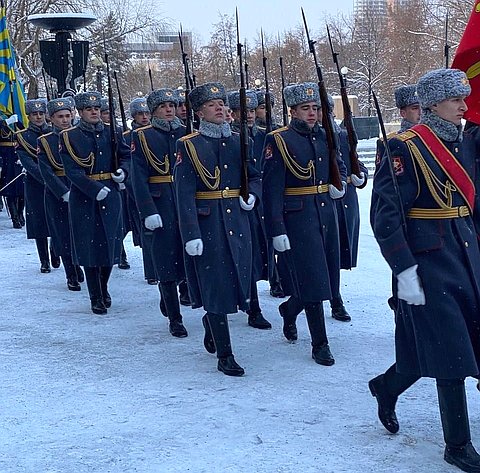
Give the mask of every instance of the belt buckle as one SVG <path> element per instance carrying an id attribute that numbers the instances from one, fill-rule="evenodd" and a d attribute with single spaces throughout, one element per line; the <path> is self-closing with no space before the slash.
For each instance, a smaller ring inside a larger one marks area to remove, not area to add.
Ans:
<path id="1" fill-rule="evenodd" d="M 318 194 L 322 193 L 322 185 L 317 185 L 317 192 Z"/>
<path id="2" fill-rule="evenodd" d="M 225 189 L 221 191 L 222 198 L 228 198 L 229 190 L 230 189 Z"/>

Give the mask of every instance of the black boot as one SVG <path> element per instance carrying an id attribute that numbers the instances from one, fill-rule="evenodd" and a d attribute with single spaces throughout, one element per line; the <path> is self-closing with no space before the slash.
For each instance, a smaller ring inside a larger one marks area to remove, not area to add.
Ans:
<path id="1" fill-rule="evenodd" d="M 165 304 L 164 298 L 163 298 L 161 290 L 160 283 L 158 283 L 158 287 L 160 294 L 160 304 L 159 302 L 160 312 L 161 312 L 163 316 L 168 318 L 167 310 Z"/>
<path id="2" fill-rule="evenodd" d="M 17 229 L 21 229 L 22 225 L 19 216 L 17 205 L 17 199 L 12 197 L 7 197 L 6 200 L 8 209 L 12 223 L 13 228 Z"/>
<path id="3" fill-rule="evenodd" d="M 25 219 L 24 215 L 25 201 L 23 195 L 22 197 L 18 197 L 16 200 L 16 205 L 18 214 L 18 218 L 22 227 L 25 226 Z"/>
<path id="4" fill-rule="evenodd" d="M 71 260 L 71 258 L 67 257 L 62 257 L 63 267 L 64 265 L 65 272 L 67 279 L 67 286 L 69 290 L 74 291 L 80 291 L 81 287 L 79 283 L 77 274 L 76 269 Z"/>
<path id="5" fill-rule="evenodd" d="M 464 384 L 464 380 L 445 380 L 437 379 L 437 388 L 441 419 L 446 446 L 444 454 L 444 458 L 447 463 L 454 465 L 463 471 L 468 472 L 480 472 L 480 456 L 476 451 L 471 442 L 470 430 Z"/>
<path id="6" fill-rule="evenodd" d="M 288 341 L 293 342 L 298 339 L 298 334 L 296 325 L 296 321 L 297 317 L 303 309 L 303 305 L 300 300 L 292 296 L 288 300 L 279 305 L 279 311 L 283 319 L 283 333 L 285 337 Z"/>
<path id="7" fill-rule="evenodd" d="M 218 370 L 229 376 L 244 376 L 244 369 L 237 364 L 232 353 L 229 330 L 228 321 L 226 314 L 217 314 L 207 313 L 207 319 L 210 327 L 217 353 L 218 362 L 217 367 Z"/>
<path id="8" fill-rule="evenodd" d="M 330 350 L 326 333 L 325 321 L 323 308 L 323 303 L 309 303 L 305 304 L 305 311 L 308 325 L 312 341 L 312 357 L 317 364 L 328 366 L 334 365 L 335 361 L 330 351 Z"/>
<path id="9" fill-rule="evenodd" d="M 60 267 L 61 261 L 60 262 L 60 257 L 56 255 L 51 245 L 50 246 L 50 256 L 51 266 L 56 269 Z"/>
<path id="10" fill-rule="evenodd" d="M 213 354 L 216 352 L 215 344 L 213 338 L 209 323 L 208 321 L 207 314 L 205 314 L 202 318 L 202 323 L 205 331 L 204 338 L 204 346 L 207 352 Z"/>
<path id="11" fill-rule="evenodd" d="M 82 283 L 83 281 L 84 283 L 85 278 L 84 274 L 82 270 L 81 266 L 77 265 L 75 267 L 77 275 L 78 282 Z"/>
<path id="12" fill-rule="evenodd" d="M 106 308 L 110 308 L 112 304 L 112 300 L 110 295 L 108 291 L 108 283 L 110 275 L 112 270 L 112 266 L 103 266 L 99 268 L 100 283 L 103 302 Z"/>
<path id="13" fill-rule="evenodd" d="M 161 282 L 159 285 L 163 301 L 164 301 L 167 314 L 169 321 L 169 330 L 172 336 L 180 338 L 188 337 L 188 333 L 183 324 L 182 317 L 180 310 L 179 299 L 177 289 L 176 281 L 170 281 L 168 282 Z"/>
<path id="14" fill-rule="evenodd" d="M 84 267 L 85 275 L 90 298 L 91 302 L 91 309 L 93 313 L 100 315 L 107 313 L 107 309 L 104 303 L 101 286 L 100 277 L 100 268 L 96 267 Z"/>
<path id="15" fill-rule="evenodd" d="M 370 380 L 368 384 L 371 394 L 376 398 L 378 405 L 378 416 L 380 421 L 387 430 L 392 433 L 397 433 L 399 429 L 399 424 L 396 416 L 395 407 L 399 396 L 419 379 L 419 376 L 401 374 L 396 371 L 396 364 L 394 364 L 384 373 Z"/>
<path id="16" fill-rule="evenodd" d="M 51 273 L 48 251 L 48 242 L 47 238 L 37 238 L 35 240 L 39 257 L 41 264 L 40 269 L 41 273 Z"/>
<path id="17" fill-rule="evenodd" d="M 283 289 L 279 281 L 271 281 L 270 284 L 270 294 L 272 297 L 279 298 L 284 298 L 285 296 Z"/>
<path id="18" fill-rule="evenodd" d="M 191 306 L 191 302 L 188 290 L 187 280 L 181 280 L 178 286 L 180 297 L 180 304 L 184 306 Z"/>
<path id="19" fill-rule="evenodd" d="M 120 258 L 120 262 L 118 264 L 118 268 L 120 269 L 127 270 L 131 267 L 127 260 L 127 257 L 125 249 L 122 243 L 122 250 Z"/>
<path id="20" fill-rule="evenodd" d="M 341 295 L 335 297 L 330 301 L 331 309 L 331 314 L 333 318 L 339 321 L 346 322 L 351 321 L 351 318 L 344 305 Z"/>
<path id="21" fill-rule="evenodd" d="M 250 301 L 250 309 L 245 312 L 248 314 L 248 325 L 254 328 L 261 329 L 271 329 L 272 327 L 269 321 L 265 319 L 261 311 L 259 304 L 258 294 L 256 284 L 256 282 L 252 282 Z"/>

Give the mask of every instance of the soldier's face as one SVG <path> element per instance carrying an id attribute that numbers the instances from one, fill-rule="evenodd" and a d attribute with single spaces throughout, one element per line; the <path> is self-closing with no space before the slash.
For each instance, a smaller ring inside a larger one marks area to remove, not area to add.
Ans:
<path id="1" fill-rule="evenodd" d="M 33 124 L 37 126 L 39 126 L 43 125 L 46 121 L 46 117 L 44 112 L 36 111 L 34 112 L 33 112 L 28 115 L 29 121 Z"/>
<path id="2" fill-rule="evenodd" d="M 232 111 L 229 107 L 225 106 L 224 105 L 225 118 L 225 122 L 230 123 L 232 123 L 233 120 Z"/>
<path id="3" fill-rule="evenodd" d="M 176 116 L 182 120 L 186 120 L 187 116 L 187 109 L 185 103 L 182 103 L 178 105 L 176 109 Z"/>
<path id="4" fill-rule="evenodd" d="M 100 107 L 87 107 L 82 110 L 78 110 L 80 117 L 87 123 L 95 124 L 99 122 L 100 120 Z"/>
<path id="5" fill-rule="evenodd" d="M 265 121 L 266 119 L 266 108 L 265 104 L 261 104 L 263 105 L 259 105 L 256 109 L 256 118 L 257 116 L 260 120 Z"/>
<path id="6" fill-rule="evenodd" d="M 145 126 L 149 124 L 151 115 L 150 116 L 150 112 L 146 111 L 142 112 L 136 113 L 134 119 L 137 124 L 141 126 Z"/>
<path id="7" fill-rule="evenodd" d="M 56 112 L 50 117 L 53 124 L 55 126 L 60 129 L 65 129 L 70 127 L 71 125 L 72 117 L 72 113 L 68 110 L 61 110 Z"/>
<path id="8" fill-rule="evenodd" d="M 247 112 L 247 125 L 250 127 L 254 126 L 256 115 L 255 109 L 248 109 Z"/>
<path id="9" fill-rule="evenodd" d="M 416 124 L 418 124 L 420 120 L 421 109 L 419 104 L 415 104 L 407 106 L 401 109 L 400 110 L 400 114 L 403 119 L 405 119 L 410 122 Z"/>
<path id="10" fill-rule="evenodd" d="M 169 121 L 172 121 L 175 117 L 175 104 L 172 102 L 166 102 L 162 103 L 154 110 L 153 115 L 155 117 Z"/>
<path id="11" fill-rule="evenodd" d="M 100 115 L 103 122 L 108 124 L 110 121 L 110 117 L 109 110 L 103 110 L 105 111 L 101 111 Z"/>
<path id="12" fill-rule="evenodd" d="M 465 97 L 453 97 L 455 98 L 450 98 L 431 106 L 432 112 L 439 116 L 439 117 L 456 125 L 457 126 L 461 125 L 461 121 L 464 115 L 468 108 L 464 100 Z"/>
<path id="13" fill-rule="evenodd" d="M 223 100 L 219 99 L 209 101 L 205 102 L 197 113 L 200 118 L 208 122 L 217 124 L 221 124 L 225 122 L 225 115 L 224 104 Z"/>
<path id="14" fill-rule="evenodd" d="M 313 128 L 318 118 L 318 105 L 314 102 L 308 102 L 301 104 L 297 105 L 291 108 L 291 114 L 292 118 L 295 118 L 300 120 L 306 122 L 309 127 Z"/>

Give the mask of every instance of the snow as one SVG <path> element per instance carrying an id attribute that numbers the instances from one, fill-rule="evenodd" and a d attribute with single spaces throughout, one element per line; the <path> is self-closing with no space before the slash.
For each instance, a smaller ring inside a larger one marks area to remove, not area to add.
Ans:
<path id="1" fill-rule="evenodd" d="M 67 291 L 63 268 L 41 275 L 34 242 L 26 240 L 24 230 L 13 230 L 5 210 L 0 213 L 0 267 L 2 294 L 0 328 L 0 473 L 69 473 L 106 472 L 117 473 L 212 473 L 441 472 L 460 471 L 443 462 L 443 445 L 434 380 L 422 379 L 400 398 L 397 410 L 401 431 L 396 435 L 388 434 L 376 417 L 376 403 L 368 391 L 367 381 L 387 368 L 393 361 L 393 316 L 386 303 L 390 289 L 390 273 L 380 254 L 367 220 L 371 185 L 359 192 L 362 216 L 359 268 L 342 274 L 342 292 L 353 322 L 344 323 L 333 320 L 325 304 L 330 345 L 337 364 L 331 367 L 318 366 L 311 358 L 310 342 L 304 314 L 298 319 L 299 341 L 289 345 L 283 338 L 277 307 L 280 301 L 269 296 L 267 283 L 261 283 L 259 289 L 264 316 L 272 322 L 273 330 L 261 331 L 248 327 L 245 313 L 229 316 L 235 358 L 247 371 L 243 378 L 230 378 L 216 371 L 216 357 L 203 349 L 202 310 L 182 309 L 189 338 L 175 339 L 168 332 L 166 319 L 158 312 L 158 289 L 144 282 L 140 251 L 127 239 L 126 247 L 132 269 L 125 271 L 114 269 L 111 280 L 113 305 L 105 317 L 91 314 L 85 283 L 80 293 Z M 467 380 L 473 442 L 480 446 L 479 397 L 473 380 Z"/>

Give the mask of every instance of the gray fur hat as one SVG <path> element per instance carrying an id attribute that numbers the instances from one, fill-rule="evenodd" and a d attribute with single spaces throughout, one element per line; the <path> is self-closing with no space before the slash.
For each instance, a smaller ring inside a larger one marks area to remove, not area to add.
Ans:
<path id="1" fill-rule="evenodd" d="M 304 103 L 311 102 L 315 102 L 320 105 L 320 99 L 318 85 L 312 82 L 304 82 L 306 83 L 292 84 L 286 86 L 283 91 L 286 103 L 288 107 L 292 107 Z"/>
<path id="2" fill-rule="evenodd" d="M 28 115 L 34 112 L 41 112 L 46 113 L 47 109 L 47 100 L 43 98 L 39 98 L 37 99 L 31 99 L 26 101 L 25 104 L 25 111 L 27 115 Z"/>
<path id="3" fill-rule="evenodd" d="M 168 102 L 173 102 L 177 107 L 178 103 L 177 95 L 174 90 L 170 88 L 161 88 L 153 91 L 148 95 L 147 100 L 147 105 L 149 109 L 152 114 L 157 108 L 160 104 Z"/>
<path id="4" fill-rule="evenodd" d="M 240 110 L 240 91 L 232 91 L 228 93 L 228 99 L 229 107 L 233 110 Z M 246 105 L 248 110 L 256 109 L 258 106 L 258 102 L 256 93 L 252 90 L 246 90 Z"/>
<path id="5" fill-rule="evenodd" d="M 399 109 L 401 109 L 411 105 L 418 104 L 419 100 L 416 91 L 416 85 L 403 85 L 396 88 L 394 92 L 396 107 Z"/>
<path id="6" fill-rule="evenodd" d="M 109 102 L 108 98 L 103 97 L 101 100 L 100 111 L 103 112 L 108 111 L 109 109 Z M 113 108 L 115 111 L 116 106 L 115 101 L 113 103 Z"/>
<path id="7" fill-rule="evenodd" d="M 265 98 L 266 94 L 266 91 L 264 90 L 258 90 L 256 91 L 255 92 L 257 97 L 258 105 L 259 106 L 265 104 L 266 100 Z M 272 93 L 270 92 L 269 91 L 270 100 L 272 108 L 274 105 L 274 97 Z"/>
<path id="8" fill-rule="evenodd" d="M 95 91 L 85 92 L 79 93 L 74 97 L 75 103 L 76 108 L 80 110 L 89 107 L 101 107 L 101 101 L 102 97 L 100 93 Z"/>
<path id="9" fill-rule="evenodd" d="M 331 94 L 327 94 L 328 102 L 329 111 L 332 112 L 333 112 L 334 108 L 334 100 L 332 95 Z"/>
<path id="10" fill-rule="evenodd" d="M 457 69 L 437 69 L 427 73 L 419 79 L 416 88 L 419 102 L 422 108 L 427 108 L 444 100 L 455 97 L 465 97 L 471 94 L 471 89 L 469 82 L 465 73 Z"/>
<path id="11" fill-rule="evenodd" d="M 209 82 L 196 87 L 190 92 L 189 97 L 190 102 L 192 106 L 193 110 L 198 111 L 203 104 L 208 101 L 213 100 L 219 99 L 224 101 L 224 103 L 227 103 L 227 97 L 224 86 L 220 83 L 216 82 Z"/>
<path id="12" fill-rule="evenodd" d="M 146 98 L 140 97 L 131 101 L 129 107 L 130 115 L 131 115 L 133 119 L 137 113 L 149 112 L 149 111 Z"/>
<path id="13" fill-rule="evenodd" d="M 186 99 L 186 95 L 185 90 L 181 89 L 175 89 L 175 93 L 177 101 L 178 104 L 182 104 L 185 103 Z"/>
<path id="14" fill-rule="evenodd" d="M 72 110 L 72 101 L 67 97 L 63 98 L 58 98 L 50 100 L 47 104 L 47 106 L 48 114 L 51 116 L 55 113 L 62 110 L 67 110 L 71 112 Z"/>

